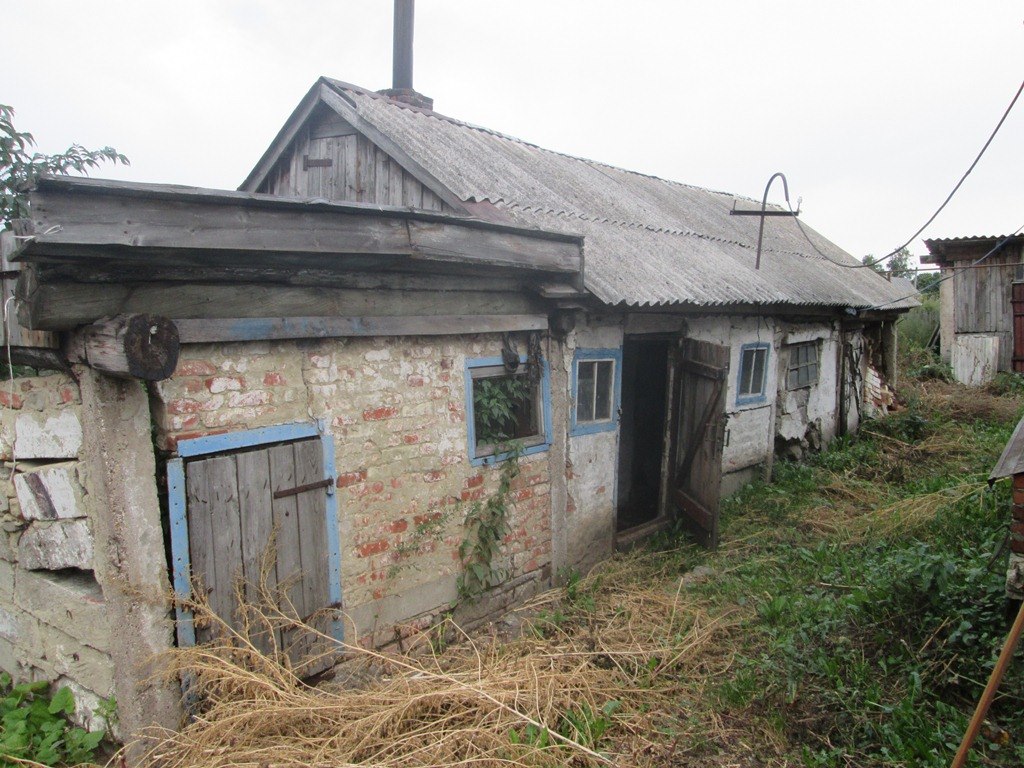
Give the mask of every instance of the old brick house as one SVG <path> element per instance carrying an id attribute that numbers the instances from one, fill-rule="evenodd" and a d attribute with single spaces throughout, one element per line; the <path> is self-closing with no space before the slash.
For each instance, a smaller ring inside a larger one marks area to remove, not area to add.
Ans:
<path id="1" fill-rule="evenodd" d="M 188 573 L 200 573 L 217 610 L 232 612 L 231 579 L 251 574 L 271 530 L 276 530 L 276 576 L 300 575 L 290 596 L 304 616 L 334 606 L 332 631 L 350 641 L 380 644 L 430 622 L 456 599 L 463 516 L 468 505 L 495 492 L 503 462 L 502 449 L 482 434 L 478 394 L 495 382 L 515 380 L 524 392 L 514 428 L 523 450 L 499 567 L 505 578 L 463 616 L 477 619 L 549 585 L 564 568 L 584 568 L 680 515 L 713 545 L 720 495 L 768 473 L 777 451 L 796 456 L 856 427 L 873 406 L 865 383 L 894 375 L 895 316 L 910 303 L 892 285 L 823 237 L 785 217 L 768 221 L 760 266 L 756 267 L 757 220 L 730 215 L 734 197 L 552 152 L 384 95 L 322 77 L 311 89 L 238 192 L 86 180 L 47 179 L 32 194 L 33 221 L 22 223 L 18 315 L 24 328 L 53 333 L 50 352 L 14 350 L 68 372 L 3 384 L 0 442 L 7 469 L 0 666 L 23 675 L 61 676 L 97 696 L 117 695 L 126 729 L 175 717 L 175 692 L 147 681 L 139 665 L 163 647 L 196 640 L 188 615 L 168 619 L 165 588 L 188 589 Z M 424 522 L 439 520 L 438 531 L 417 539 Z"/>

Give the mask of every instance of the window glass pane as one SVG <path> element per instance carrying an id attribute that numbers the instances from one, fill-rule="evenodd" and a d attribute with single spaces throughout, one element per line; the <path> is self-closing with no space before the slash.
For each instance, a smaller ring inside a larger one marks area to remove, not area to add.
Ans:
<path id="1" fill-rule="evenodd" d="M 754 350 L 750 389 L 750 394 L 759 394 L 763 393 L 766 350 L 761 348 Z"/>
<path id="2" fill-rule="evenodd" d="M 599 361 L 596 365 L 597 369 L 594 417 L 598 420 L 606 420 L 611 418 L 611 413 L 613 394 L 613 373 L 614 363 L 610 361 Z"/>
<path id="3" fill-rule="evenodd" d="M 576 418 L 577 422 L 592 421 L 594 417 L 595 362 L 590 361 L 579 361 L 577 368 L 577 411 Z"/>
<path id="4" fill-rule="evenodd" d="M 531 383 L 525 373 L 511 375 L 507 374 L 473 379 L 473 417 L 477 448 L 489 447 L 516 439 L 528 438 L 540 434 L 537 401 L 537 385 Z"/>
<path id="5" fill-rule="evenodd" d="M 751 388 L 752 363 L 754 350 L 748 349 L 742 351 L 741 359 L 740 380 L 739 395 L 745 395 L 750 394 Z"/>

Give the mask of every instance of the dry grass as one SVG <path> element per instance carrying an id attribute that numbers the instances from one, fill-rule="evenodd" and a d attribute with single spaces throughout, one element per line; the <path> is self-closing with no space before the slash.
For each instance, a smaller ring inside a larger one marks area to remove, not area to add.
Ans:
<path id="1" fill-rule="evenodd" d="M 195 719 L 179 732 L 148 734 L 156 740 L 142 764 L 153 768 L 319 766 L 517 766 L 665 764 L 676 744 L 658 734 L 660 713 L 676 710 L 679 681 L 726 668 L 730 659 L 719 650 L 736 620 L 729 615 L 714 617 L 686 597 L 680 583 L 672 590 L 642 586 L 597 588 L 599 583 L 618 584 L 622 573 L 640 568 L 640 557 L 610 564 L 609 568 L 578 584 L 573 622 L 552 620 L 564 590 L 539 596 L 527 610 L 541 613 L 521 639 L 505 642 L 487 635 L 472 637 L 451 625 L 439 627 L 404 654 L 383 653 L 349 645 L 340 647 L 351 662 L 374 670 L 369 685 L 358 690 L 305 686 L 286 661 L 260 652 L 247 638 L 224 624 L 201 602 L 187 605 L 200 621 L 218 627 L 218 642 L 173 651 L 165 667 L 167 674 L 190 680 L 189 695 L 199 704 Z M 248 605 L 244 611 L 262 625 L 298 628 L 298 622 L 278 610 Z M 442 654 L 433 652 L 430 641 L 446 631 L 462 641 Z M 326 639 L 307 625 L 304 633 Z"/>

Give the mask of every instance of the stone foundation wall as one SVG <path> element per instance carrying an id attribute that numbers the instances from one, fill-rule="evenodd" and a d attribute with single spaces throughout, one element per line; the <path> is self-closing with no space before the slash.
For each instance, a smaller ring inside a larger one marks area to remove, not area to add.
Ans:
<path id="1" fill-rule="evenodd" d="M 51 680 L 70 687 L 75 694 L 80 722 L 97 727 L 92 711 L 114 692 L 114 666 L 110 656 L 111 636 L 104 597 L 95 576 L 93 522 L 86 486 L 85 468 L 80 459 L 83 438 L 80 391 L 76 382 L 68 376 L 54 374 L 0 383 L 0 543 L 0 667 L 17 680 Z"/>
<path id="2" fill-rule="evenodd" d="M 191 345 L 183 348 L 175 375 L 152 388 L 158 447 L 171 454 L 180 439 L 293 422 L 323 420 L 335 442 L 336 478 L 341 550 L 343 601 L 350 623 L 348 638 L 380 646 L 433 623 L 456 598 L 456 580 L 461 568 L 457 551 L 464 534 L 462 524 L 469 507 L 496 491 L 501 466 L 473 466 L 469 455 L 464 374 L 466 359 L 500 356 L 500 335 L 470 337 L 360 338 L 319 341 Z M 510 526 L 497 567 L 507 569 L 509 578 L 480 604 L 464 611 L 466 620 L 488 615 L 548 584 L 551 560 L 549 454 L 545 452 L 521 458 L 521 472 L 513 483 Z M 437 530 L 425 535 L 423 525 L 438 520 Z M 525 337 L 519 337 L 519 348 L 525 352 Z"/>

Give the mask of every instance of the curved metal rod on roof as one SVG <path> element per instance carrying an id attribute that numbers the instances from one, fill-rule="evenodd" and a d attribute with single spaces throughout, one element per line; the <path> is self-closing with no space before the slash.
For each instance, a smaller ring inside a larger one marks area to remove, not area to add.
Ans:
<path id="1" fill-rule="evenodd" d="M 788 183 L 785 176 L 782 172 L 777 172 L 770 177 L 765 189 L 760 210 L 736 210 L 734 201 L 734 208 L 730 211 L 730 215 L 756 215 L 760 217 L 758 240 L 756 256 L 755 269 L 759 269 L 762 250 L 764 223 L 766 216 L 790 216 L 795 217 L 799 215 L 799 203 L 797 211 L 793 212 L 791 208 L 788 189 Z M 767 211 L 767 196 L 772 184 L 776 178 L 781 178 L 784 186 L 784 195 L 789 211 Z"/>

